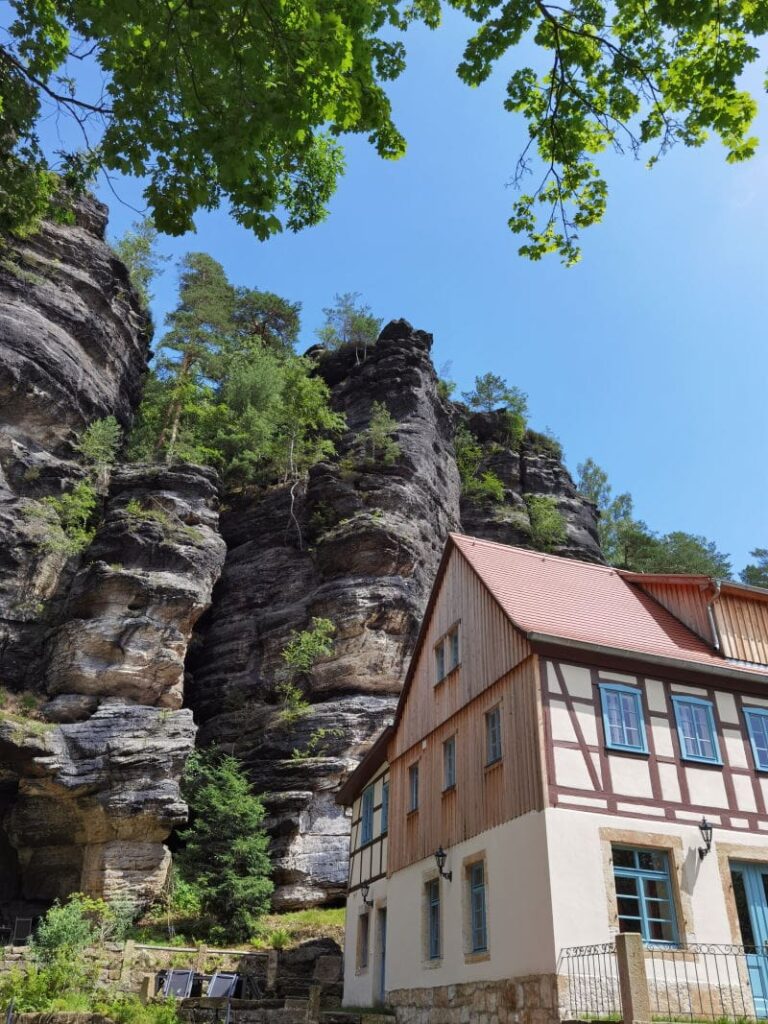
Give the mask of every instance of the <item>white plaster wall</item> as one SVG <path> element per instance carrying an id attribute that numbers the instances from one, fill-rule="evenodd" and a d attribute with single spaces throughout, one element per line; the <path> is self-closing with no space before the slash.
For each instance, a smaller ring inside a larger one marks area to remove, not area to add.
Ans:
<path id="1" fill-rule="evenodd" d="M 436 963 L 425 960 L 422 915 L 423 889 L 426 877 L 435 870 L 432 857 L 396 873 L 388 882 L 388 919 L 387 989 L 418 988 L 508 978 L 554 970 L 555 958 L 546 849 L 544 812 L 532 812 L 450 848 L 446 869 L 453 871 L 453 880 L 441 882 L 442 940 L 442 959 Z M 463 862 L 483 850 L 486 856 L 489 957 L 479 960 L 465 957 L 463 890 L 466 885 Z"/>
<path id="2" fill-rule="evenodd" d="M 691 917 L 688 934 L 680 937 L 692 942 L 730 943 L 734 941 L 728 919 L 725 894 L 718 864 L 717 843 L 752 847 L 763 851 L 768 864 L 768 836 L 715 828 L 712 852 L 701 861 L 697 855 L 701 839 L 695 820 L 689 824 L 661 819 L 652 821 L 557 808 L 545 810 L 547 848 L 552 896 L 554 941 L 558 953 L 562 948 L 612 941 L 615 931 L 611 926 L 606 885 L 612 883 L 612 877 L 606 878 L 600 830 L 608 828 L 636 833 L 661 834 L 681 838 L 683 845 L 683 865 L 678 880 L 679 889 L 688 895 Z"/>
<path id="3" fill-rule="evenodd" d="M 358 920 L 364 908 L 361 894 L 359 890 L 350 894 L 347 900 L 345 926 L 344 961 L 344 1005 L 355 1006 L 372 1006 L 377 1002 L 379 993 L 378 979 L 381 960 L 381 953 L 378 909 L 387 905 L 387 879 L 382 879 L 372 884 L 369 896 L 374 902 L 374 907 L 366 908 L 370 914 L 369 949 L 368 966 L 358 972 L 357 963 L 358 935 Z"/>

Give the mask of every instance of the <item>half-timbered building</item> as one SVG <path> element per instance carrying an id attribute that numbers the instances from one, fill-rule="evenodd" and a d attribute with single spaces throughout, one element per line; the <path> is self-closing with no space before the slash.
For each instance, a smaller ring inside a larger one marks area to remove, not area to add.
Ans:
<path id="1" fill-rule="evenodd" d="M 768 591 L 696 576 L 642 575 L 452 534 L 447 544 L 395 717 L 339 793 L 339 800 L 353 809 L 345 961 L 345 1000 L 351 1004 L 392 1003 L 402 1019 L 443 1020 L 445 1007 L 493 1009 L 514 1004 L 516 1020 L 557 1018 L 558 963 L 562 949 L 608 942 L 618 932 L 635 932 L 656 949 L 700 941 L 762 948 L 768 941 Z M 768 956 L 765 971 L 749 968 L 755 1006 L 768 1006 Z"/>

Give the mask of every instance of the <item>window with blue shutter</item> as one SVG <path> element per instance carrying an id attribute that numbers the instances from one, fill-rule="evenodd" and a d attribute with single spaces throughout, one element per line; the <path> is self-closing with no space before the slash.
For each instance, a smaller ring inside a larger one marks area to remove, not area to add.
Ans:
<path id="1" fill-rule="evenodd" d="M 365 844 L 371 842 L 373 838 L 374 793 L 374 787 L 371 785 L 363 791 L 361 803 L 361 844 Z"/>
<path id="2" fill-rule="evenodd" d="M 750 739 L 755 765 L 758 770 L 768 771 L 768 709 L 753 707 L 744 707 L 744 714 Z"/>
<path id="3" fill-rule="evenodd" d="M 712 703 L 705 699 L 676 695 L 672 695 L 682 758 L 689 760 L 707 763 L 722 764 L 715 727 Z"/>
<path id="4" fill-rule="evenodd" d="M 487 935 L 486 888 L 483 860 L 470 865 L 468 876 L 470 902 L 471 948 L 472 953 L 486 951 L 488 947 Z"/>
<path id="5" fill-rule="evenodd" d="M 600 690 L 606 746 L 611 749 L 640 753 L 648 753 L 641 694 L 638 689 L 623 685 L 602 683 Z"/>

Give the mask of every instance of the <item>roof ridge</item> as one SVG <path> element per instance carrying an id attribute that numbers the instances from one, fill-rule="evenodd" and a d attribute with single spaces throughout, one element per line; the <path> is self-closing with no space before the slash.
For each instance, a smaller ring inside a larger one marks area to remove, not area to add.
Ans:
<path id="1" fill-rule="evenodd" d="M 500 548 L 506 551 L 515 551 L 532 558 L 561 562 L 570 565 L 576 564 L 611 574 L 620 575 L 619 571 L 613 566 L 593 562 L 582 559 L 572 558 L 565 556 L 552 554 L 538 550 L 486 539 L 453 531 L 448 535 L 454 540 L 468 541 L 472 543 L 490 547 Z"/>

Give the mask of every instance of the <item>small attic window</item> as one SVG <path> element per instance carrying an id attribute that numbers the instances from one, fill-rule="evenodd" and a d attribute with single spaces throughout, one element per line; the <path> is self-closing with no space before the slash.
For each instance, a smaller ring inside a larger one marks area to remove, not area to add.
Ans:
<path id="1" fill-rule="evenodd" d="M 458 667 L 460 659 L 459 627 L 457 623 L 447 633 L 443 635 L 434 648 L 435 656 L 436 682 L 440 682 L 444 677 Z"/>

